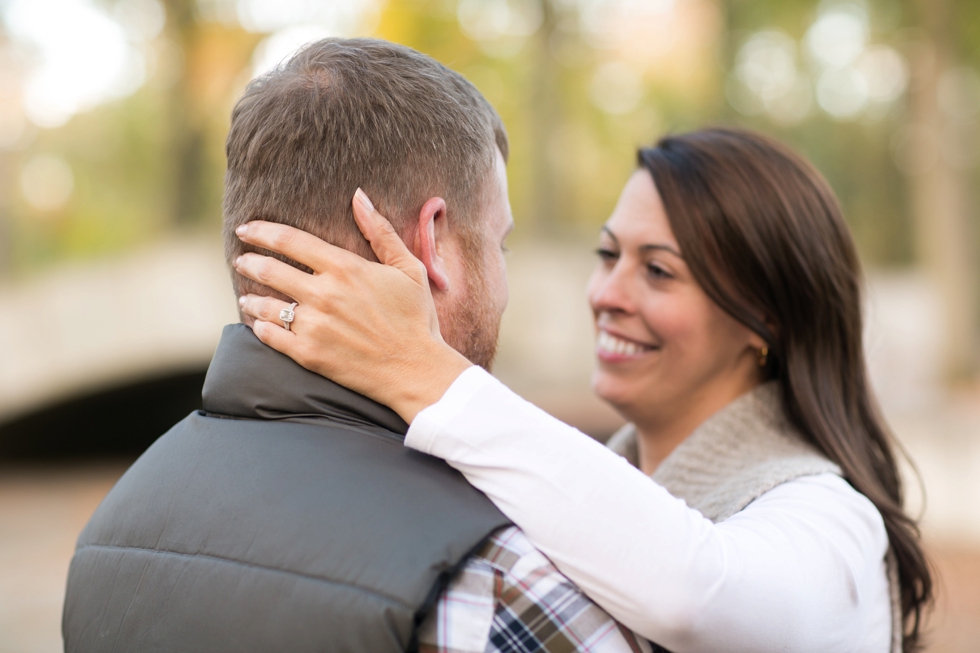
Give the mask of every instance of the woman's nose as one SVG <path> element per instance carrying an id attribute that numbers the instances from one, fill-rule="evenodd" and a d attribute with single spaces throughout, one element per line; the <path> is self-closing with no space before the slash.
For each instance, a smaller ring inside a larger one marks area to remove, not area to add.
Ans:
<path id="1" fill-rule="evenodd" d="M 597 268 L 590 281 L 588 297 L 593 312 L 620 312 L 629 313 L 633 311 L 633 300 L 626 268 L 619 260 L 611 269 Z"/>

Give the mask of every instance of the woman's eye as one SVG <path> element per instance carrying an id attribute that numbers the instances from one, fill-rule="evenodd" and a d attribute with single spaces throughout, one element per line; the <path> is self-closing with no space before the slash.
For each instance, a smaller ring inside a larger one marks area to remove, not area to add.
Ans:
<path id="1" fill-rule="evenodd" d="M 651 264 L 647 264 L 647 269 L 648 273 L 652 278 L 657 279 L 669 279 L 673 277 L 667 270 L 654 263 L 649 263 Z"/>
<path id="2" fill-rule="evenodd" d="M 598 248 L 595 253 L 603 262 L 612 262 L 618 259 L 618 253 L 612 250 L 607 249 L 603 248 Z"/>

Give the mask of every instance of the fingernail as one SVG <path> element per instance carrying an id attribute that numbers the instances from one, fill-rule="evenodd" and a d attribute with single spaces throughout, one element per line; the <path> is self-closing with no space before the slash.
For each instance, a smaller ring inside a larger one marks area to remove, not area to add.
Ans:
<path id="1" fill-rule="evenodd" d="M 240 307 L 244 307 L 246 300 L 246 296 L 242 296 L 238 298 L 238 303 Z"/>
<path id="2" fill-rule="evenodd" d="M 246 233 L 248 228 L 247 224 L 242 224 L 235 229 L 235 233 L 240 237 L 244 236 Z"/>
<path id="3" fill-rule="evenodd" d="M 242 256 L 238 256 L 234 261 L 233 266 L 237 268 L 237 266 L 238 268 L 241 260 L 242 260 Z"/>
<path id="4" fill-rule="evenodd" d="M 355 193 L 355 195 L 358 199 L 364 208 L 374 213 L 375 209 L 372 203 L 364 191 L 360 188 L 358 188 Z"/>

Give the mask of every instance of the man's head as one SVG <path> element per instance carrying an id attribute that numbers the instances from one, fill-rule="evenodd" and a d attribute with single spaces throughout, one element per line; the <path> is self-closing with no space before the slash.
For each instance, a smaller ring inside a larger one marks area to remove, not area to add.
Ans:
<path id="1" fill-rule="evenodd" d="M 504 172 L 509 143 L 500 118 L 477 90 L 461 76 L 415 50 L 382 41 L 365 39 L 328 39 L 308 45 L 275 70 L 251 82 L 234 109 L 226 148 L 228 161 L 224 207 L 225 251 L 229 262 L 249 249 L 233 234 L 236 226 L 257 219 L 292 225 L 368 258 L 375 258 L 352 218 L 351 199 L 357 187 L 362 187 L 428 269 L 444 339 L 473 362 L 488 367 L 492 361 L 500 315 L 507 300 L 501 252 L 502 242 L 512 224 Z M 236 293 L 276 294 L 272 290 L 233 273 Z"/>

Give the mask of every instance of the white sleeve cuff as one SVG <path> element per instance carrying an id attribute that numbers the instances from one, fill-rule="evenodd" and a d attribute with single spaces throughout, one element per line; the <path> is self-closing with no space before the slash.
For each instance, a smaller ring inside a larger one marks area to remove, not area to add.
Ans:
<path id="1" fill-rule="evenodd" d="M 460 374 L 438 401 L 419 412 L 407 431 L 404 443 L 407 447 L 426 453 L 431 454 L 438 436 L 449 423 L 462 412 L 475 396 L 488 386 L 499 382 L 481 366 L 473 365 Z"/>

